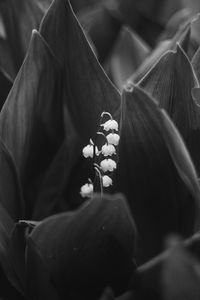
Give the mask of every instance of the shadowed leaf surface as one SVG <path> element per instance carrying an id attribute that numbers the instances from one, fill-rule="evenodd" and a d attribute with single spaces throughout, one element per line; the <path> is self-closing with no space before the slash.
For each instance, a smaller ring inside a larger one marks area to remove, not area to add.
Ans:
<path id="1" fill-rule="evenodd" d="M 26 265 L 26 295 L 28 299 L 35 300 L 41 300 L 46 299 L 53 300 L 57 300 L 61 299 L 59 298 L 56 290 L 52 282 L 51 283 L 51 278 L 49 273 L 48 266 L 47 266 L 42 258 L 41 254 L 38 249 L 37 246 L 31 238 L 27 238 L 27 255 L 28 259 Z"/>
<path id="2" fill-rule="evenodd" d="M 131 217 L 125 200 L 122 196 L 118 195 L 112 197 L 106 195 L 102 197 L 96 195 L 82 207 L 74 213 L 65 213 L 53 216 L 45 220 L 33 230 L 31 236 L 41 253 L 41 255 L 48 266 L 55 285 L 59 293 L 63 297 L 69 297 L 81 295 L 82 299 L 97 299 L 107 286 L 111 286 L 117 294 L 121 292 L 127 287 L 129 277 L 134 268 L 134 264 L 132 260 L 134 257 L 136 242 L 136 231 L 134 223 Z"/>
<path id="3" fill-rule="evenodd" d="M 8 69 L 4 66 L 9 75 L 14 79 L 22 63 L 26 53 L 31 38 L 31 34 L 33 29 L 38 29 L 39 25 L 44 13 L 41 6 L 39 6 L 35 0 L 23 0 L 19 1 L 11 0 L 6 0 L 1 3 L 1 11 L 3 19 L 5 25 L 6 35 L 6 41 L 10 50 L 12 63 L 15 74 L 10 74 Z"/>
<path id="4" fill-rule="evenodd" d="M 8 78 L 8 77 L 2 69 L 0 69 L 0 111 L 5 101 L 12 86 L 12 82 L 10 78 Z"/>
<path id="5" fill-rule="evenodd" d="M 199 47 L 192 59 L 192 62 L 191 62 L 196 75 L 198 80 L 199 85 L 200 83 L 200 47 Z"/>
<path id="6" fill-rule="evenodd" d="M 22 182 L 25 195 L 29 188 L 32 188 L 29 196 L 34 198 L 37 189 L 36 185 L 32 186 L 34 180 L 38 179 L 43 173 L 48 166 L 57 150 L 63 138 L 62 105 L 62 93 L 61 88 L 62 84 L 60 70 L 56 61 L 44 41 L 38 33 L 34 32 L 28 53 L 24 63 L 17 77 L 7 100 L 1 112 L 0 119 L 0 134 L 3 141 L 11 153 L 13 157 L 20 175 Z M 29 202 L 26 208 L 26 212 L 29 215 L 34 205 L 34 199 L 32 203 L 29 198 Z"/>
<path id="7" fill-rule="evenodd" d="M 7 252 L 7 256 L 14 271 L 16 275 L 17 280 L 19 289 L 19 291 L 21 291 L 23 295 L 25 295 L 26 275 L 25 258 L 26 240 L 29 234 L 36 224 L 35 222 L 25 221 L 21 221 L 17 223 L 16 223 L 10 235 L 8 247 Z"/>
<path id="8" fill-rule="evenodd" d="M 186 297 L 188 294 L 188 288 L 190 285 L 194 287 L 190 290 L 191 295 L 196 296 L 192 293 L 198 291 L 199 288 L 196 284 L 199 276 L 198 269 L 199 261 L 197 260 L 197 256 L 199 260 L 199 241 L 199 234 L 195 234 L 195 235 L 188 239 L 181 242 L 170 244 L 170 247 L 165 251 L 160 254 L 137 269 L 132 279 L 131 287 L 138 295 L 143 291 L 147 290 L 147 295 L 154 295 L 151 299 L 165 299 L 165 296 L 169 296 L 174 297 L 173 292 L 176 291 L 176 296 L 180 295 L 183 297 L 180 299 L 191 299 Z M 173 297 L 168 299 L 174 299 Z"/>
<path id="9" fill-rule="evenodd" d="M 65 102 L 68 108 L 74 126 L 81 138 L 86 138 L 87 140 L 94 135 L 97 130 L 99 117 L 103 111 L 108 111 L 113 114 L 119 106 L 119 94 L 107 77 L 98 62 L 86 39 L 86 38 L 71 8 L 69 1 L 65 0 L 54 0 L 43 21 L 40 30 L 41 34 L 45 39 L 51 48 L 53 52 L 63 67 L 64 71 L 66 92 L 65 97 Z"/>
<path id="10" fill-rule="evenodd" d="M 122 124 L 119 151 L 119 158 L 118 167 L 116 171 L 116 184 L 118 189 L 126 195 L 133 215 L 137 225 L 139 235 L 138 260 L 139 263 L 143 262 L 155 255 L 161 251 L 164 237 L 171 232 L 178 232 L 186 237 L 194 232 L 196 202 L 184 185 L 179 176 L 171 158 L 167 145 L 168 141 L 164 140 L 161 129 L 160 120 L 157 111 L 158 107 L 155 103 L 144 91 L 137 87 L 133 87 L 131 91 L 125 91 L 123 95 L 121 120 Z"/>
<path id="11" fill-rule="evenodd" d="M 156 99 L 161 107 L 165 109 L 179 130 L 190 152 L 198 172 L 198 174 L 200 169 L 199 152 L 200 143 L 199 120 L 199 108 L 197 104 L 198 98 L 200 100 L 198 84 L 189 61 L 182 49 L 178 44 L 175 52 L 170 51 L 166 53 L 152 69 L 143 79 L 140 83 L 141 86 Z M 193 99 L 192 90 L 195 90 L 195 95 L 196 99 Z"/>
<path id="12" fill-rule="evenodd" d="M 190 31 L 190 22 L 188 21 L 180 27 L 180 28 L 173 37 L 173 38 L 162 41 L 158 44 L 152 52 L 147 58 L 141 65 L 135 73 L 130 77 L 129 81 L 137 83 L 141 81 L 146 75 L 154 66 L 166 52 L 171 50 L 175 50 L 177 46 L 176 47 L 177 43 L 182 43 L 186 36 L 188 36 L 188 32 Z"/>
<path id="13" fill-rule="evenodd" d="M 195 300 L 199 299 L 200 295 L 200 265 L 198 261 L 194 257 L 182 247 L 182 245 L 176 242 L 178 244 L 174 245 L 170 254 L 164 263 L 162 273 L 163 298 L 163 299 L 168 300 L 181 300 L 185 299 L 190 300 Z"/>
<path id="14" fill-rule="evenodd" d="M 0 188 L 0 201 L 7 211 L 13 220 L 17 221 L 18 219 L 23 217 L 24 213 L 24 209 L 25 209 L 22 197 L 21 186 L 15 164 L 12 157 L 9 152 L 1 141 L 0 142 L 0 183 L 1 181 Z"/>
<path id="15" fill-rule="evenodd" d="M 132 75 L 148 55 L 150 51 L 150 49 L 144 41 L 132 31 L 128 28 L 124 27 L 119 37 L 113 50 L 110 65 L 111 63 L 111 73 L 112 79 L 116 86 L 121 90 L 123 89 L 123 86 L 128 78 Z"/>

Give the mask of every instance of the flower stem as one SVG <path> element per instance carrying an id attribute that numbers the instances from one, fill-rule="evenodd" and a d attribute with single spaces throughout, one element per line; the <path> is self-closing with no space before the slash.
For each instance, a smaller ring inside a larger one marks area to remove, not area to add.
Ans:
<path id="1" fill-rule="evenodd" d="M 102 118 L 106 115 L 109 116 L 112 121 L 113 119 L 113 118 L 111 114 L 107 112 L 103 112 L 101 115 L 101 119 Z"/>
<path id="2" fill-rule="evenodd" d="M 94 164 L 94 168 L 96 171 L 99 177 L 100 183 L 100 192 L 102 198 L 103 195 L 103 184 L 101 172 L 100 173 L 99 166 L 96 164 Z"/>

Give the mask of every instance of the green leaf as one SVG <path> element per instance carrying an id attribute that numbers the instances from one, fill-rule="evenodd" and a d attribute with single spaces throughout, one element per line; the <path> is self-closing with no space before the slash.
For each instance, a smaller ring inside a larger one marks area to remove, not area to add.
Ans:
<path id="1" fill-rule="evenodd" d="M 63 67 L 65 82 L 65 102 L 74 126 L 81 139 L 85 139 L 84 143 L 88 142 L 89 138 L 95 134 L 98 128 L 98 121 L 102 112 L 105 111 L 109 111 L 112 115 L 118 109 L 120 100 L 119 94 L 107 77 L 104 72 L 93 53 L 78 21 L 71 8 L 69 1 L 65 0 L 54 0 L 51 6 L 42 22 L 40 30 L 41 34 L 47 42 L 55 55 Z"/>
<path id="2" fill-rule="evenodd" d="M 37 186 L 36 182 L 32 185 L 35 180 L 44 172 L 49 165 L 60 145 L 64 135 L 63 131 L 62 98 L 62 90 L 61 92 L 62 81 L 60 69 L 56 60 L 40 35 L 34 30 L 29 50 L 23 65 L 14 83 L 13 87 L 5 104 L 1 112 L 0 119 L 0 136 L 12 155 L 16 164 L 23 185 L 23 189 L 27 200 L 27 194 L 29 191 L 29 202 L 26 208 L 26 216 L 28 219 L 34 206 L 34 200 L 31 201 L 31 196 L 34 199 L 37 192 Z"/>
<path id="3" fill-rule="evenodd" d="M 70 213 L 64 213 L 50 217 L 45 220 L 39 225 L 35 227 L 30 236 L 33 240 L 50 270 L 50 274 L 59 294 L 64 298 L 71 296 L 92 299 L 100 296 L 104 289 L 109 285 L 117 294 L 123 291 L 127 286 L 129 277 L 135 267 L 132 261 L 135 255 L 136 237 L 136 229 L 125 200 L 121 195 L 109 196 L 104 196 L 96 195 L 77 211 Z"/>
<path id="4" fill-rule="evenodd" d="M 172 232 L 177 232 L 184 236 L 188 236 L 194 232 L 195 220 L 195 211 L 197 203 L 191 192 L 183 182 L 177 171 L 168 148 L 170 142 L 164 139 L 160 117 L 158 113 L 158 107 L 149 95 L 137 86 L 133 86 L 130 90 L 124 91 L 122 99 L 121 128 L 119 150 L 119 160 L 114 181 L 114 188 L 124 193 L 127 198 L 129 204 L 137 226 L 139 235 L 138 259 L 138 263 L 143 262 L 154 256 L 160 252 L 162 248 L 163 240 L 165 236 Z M 188 179 L 192 181 L 193 177 Z"/>

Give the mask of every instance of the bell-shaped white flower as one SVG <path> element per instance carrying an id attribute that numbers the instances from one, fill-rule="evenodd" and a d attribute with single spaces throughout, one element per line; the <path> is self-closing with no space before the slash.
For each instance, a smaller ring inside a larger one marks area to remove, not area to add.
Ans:
<path id="1" fill-rule="evenodd" d="M 101 125 L 105 131 L 113 130 L 118 131 L 118 122 L 112 119 L 105 122 L 105 123 Z"/>
<path id="2" fill-rule="evenodd" d="M 119 144 L 120 136 L 117 134 L 115 133 L 111 133 L 106 136 L 106 137 L 109 144 L 112 144 L 116 146 Z"/>
<path id="3" fill-rule="evenodd" d="M 89 144 L 83 148 L 82 152 L 84 157 L 86 158 L 90 157 L 93 158 L 94 156 L 94 145 L 90 144 Z M 97 146 L 95 146 L 95 153 L 98 157 L 99 153 Z"/>
<path id="4" fill-rule="evenodd" d="M 115 161 L 111 159 L 103 159 L 105 160 L 101 161 L 100 166 L 103 172 L 107 172 L 107 171 L 111 172 L 115 170 L 113 169 L 116 169 L 117 165 Z"/>
<path id="5" fill-rule="evenodd" d="M 115 147 L 111 144 L 105 144 L 104 146 L 103 144 L 101 151 L 104 156 L 113 156 L 111 155 L 116 154 L 116 150 Z"/>
<path id="6" fill-rule="evenodd" d="M 103 188 L 104 187 L 108 187 L 112 185 L 112 180 L 109 176 L 105 175 L 102 177 Z"/>
<path id="7" fill-rule="evenodd" d="M 81 187 L 80 193 L 82 197 L 88 197 L 92 195 L 94 188 L 92 183 L 87 183 Z"/>

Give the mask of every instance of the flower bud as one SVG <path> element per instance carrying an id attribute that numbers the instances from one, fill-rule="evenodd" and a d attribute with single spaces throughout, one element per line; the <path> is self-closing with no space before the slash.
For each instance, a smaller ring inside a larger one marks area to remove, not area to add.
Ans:
<path id="1" fill-rule="evenodd" d="M 94 146 L 90 144 L 86 146 L 85 146 L 82 151 L 84 157 L 86 158 L 90 157 L 93 158 L 94 156 Z M 98 157 L 99 153 L 98 148 L 95 146 L 95 153 Z"/>
<path id="2" fill-rule="evenodd" d="M 114 146 L 111 144 L 104 144 L 106 145 L 102 146 L 102 154 L 105 156 L 113 156 L 111 155 L 116 154 L 116 150 Z"/>
<path id="3" fill-rule="evenodd" d="M 111 133 L 106 136 L 106 137 L 109 144 L 112 144 L 116 146 L 119 144 L 120 136 L 117 134 L 115 133 Z"/>
<path id="4" fill-rule="evenodd" d="M 108 120 L 108 121 L 101 125 L 105 131 L 114 130 L 118 131 L 118 125 L 117 121 L 113 120 Z"/>
<path id="5" fill-rule="evenodd" d="M 82 197 L 87 197 L 91 196 L 92 192 L 93 194 L 94 187 L 93 189 L 93 185 L 92 183 L 88 183 L 86 184 L 81 187 L 80 193 Z"/>
<path id="6" fill-rule="evenodd" d="M 102 177 L 103 187 L 110 187 L 108 186 L 112 185 L 112 180 L 109 176 L 105 175 Z"/>
<path id="7" fill-rule="evenodd" d="M 115 170 L 113 169 L 116 169 L 117 166 L 115 161 L 111 159 L 103 159 L 105 160 L 101 161 L 100 166 L 103 172 L 107 172 L 107 171 L 111 172 Z"/>

